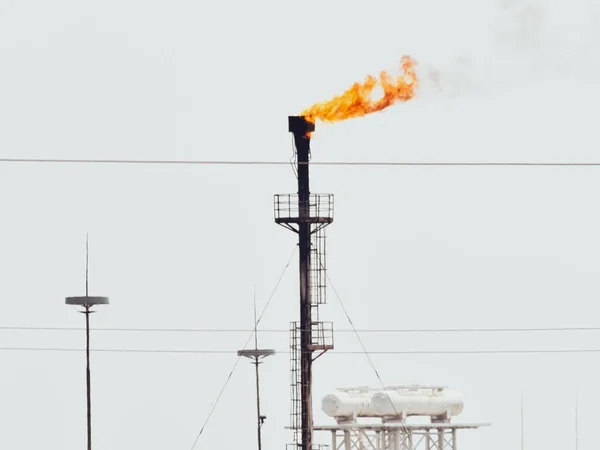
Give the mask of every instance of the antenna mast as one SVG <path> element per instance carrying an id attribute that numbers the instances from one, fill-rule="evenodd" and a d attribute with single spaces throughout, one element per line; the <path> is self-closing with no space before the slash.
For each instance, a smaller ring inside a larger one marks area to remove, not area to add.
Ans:
<path id="1" fill-rule="evenodd" d="M 254 285 L 253 295 L 253 299 L 254 317 L 254 332 L 255 350 L 258 350 L 258 344 L 257 327 L 258 323 L 257 319 L 256 306 L 256 289 Z"/>
<path id="2" fill-rule="evenodd" d="M 86 298 L 89 294 L 89 243 L 89 235 L 90 234 L 86 233 L 86 263 L 85 284 L 85 292 Z"/>

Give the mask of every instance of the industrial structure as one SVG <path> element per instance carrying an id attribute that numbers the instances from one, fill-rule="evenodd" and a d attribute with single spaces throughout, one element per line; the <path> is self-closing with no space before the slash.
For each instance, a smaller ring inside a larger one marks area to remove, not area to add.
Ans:
<path id="1" fill-rule="evenodd" d="M 336 424 L 313 427 L 317 431 L 328 431 L 331 435 L 331 450 L 457 450 L 457 430 L 462 429 L 475 429 L 489 424 L 479 423 L 452 423 L 451 418 L 461 413 L 464 407 L 461 393 L 438 386 L 424 386 L 414 385 L 372 389 L 365 387 L 342 389 L 335 393 L 325 396 L 322 401 L 322 408 L 325 413 L 336 420 Z M 411 416 L 428 418 L 428 422 L 408 423 L 407 418 Z M 370 422 L 360 423 L 357 418 L 370 419 Z"/>
<path id="2" fill-rule="evenodd" d="M 298 183 L 298 194 L 277 194 L 274 198 L 275 222 L 293 231 L 298 234 L 300 295 L 300 322 L 291 322 L 290 333 L 291 404 L 290 421 L 290 428 L 294 430 L 294 442 L 288 447 L 306 450 L 314 450 L 320 447 L 313 444 L 312 381 L 312 364 L 314 359 L 333 347 L 333 326 L 331 322 L 322 322 L 319 318 L 319 305 L 326 303 L 325 227 L 333 221 L 333 194 L 315 194 L 310 192 L 309 179 L 310 142 L 311 133 L 315 130 L 315 124 L 300 116 L 289 116 L 288 121 L 288 129 L 293 135 L 294 141 Z"/>
<path id="3" fill-rule="evenodd" d="M 333 347 L 333 326 L 331 322 L 322 322 L 319 317 L 319 306 L 326 303 L 326 272 L 325 229 L 333 220 L 333 194 L 311 194 L 309 185 L 310 139 L 316 125 L 301 116 L 289 116 L 287 129 L 293 134 L 295 149 L 295 166 L 298 183 L 298 194 L 277 194 L 274 198 L 275 222 L 297 233 L 299 250 L 300 321 L 290 323 L 290 348 L 291 396 L 290 427 L 294 432 L 294 440 L 287 449 L 320 450 L 329 446 L 313 443 L 313 431 L 328 431 L 331 435 L 331 450 L 457 450 L 457 430 L 477 428 L 488 424 L 458 424 L 450 422 L 452 417 L 460 414 L 464 406 L 461 394 L 438 386 L 401 386 L 377 389 L 361 388 L 344 389 L 325 397 L 322 402 L 323 411 L 337 422 L 333 425 L 315 426 L 313 422 L 312 399 L 312 362 Z M 427 423 L 408 423 L 406 419 L 411 416 L 430 417 Z M 369 418 L 369 423 L 359 423 L 356 418 Z"/>

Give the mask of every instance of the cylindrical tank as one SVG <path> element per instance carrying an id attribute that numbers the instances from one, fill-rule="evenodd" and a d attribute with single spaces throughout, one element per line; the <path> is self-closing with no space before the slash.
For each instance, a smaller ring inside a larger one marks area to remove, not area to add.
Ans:
<path id="1" fill-rule="evenodd" d="M 461 393 L 455 391 L 443 389 L 421 388 L 417 387 L 412 389 L 388 389 L 384 391 L 380 391 L 373 394 L 371 402 L 373 410 L 378 417 L 417 416 L 429 416 L 433 417 L 448 416 L 448 418 L 459 414 L 463 410 L 464 402 Z"/>
<path id="2" fill-rule="evenodd" d="M 350 390 L 346 391 L 341 391 L 327 395 L 322 400 L 322 411 L 329 416 L 337 419 L 344 418 L 367 417 L 374 417 L 375 413 L 371 404 L 372 391 L 366 390 Z"/>

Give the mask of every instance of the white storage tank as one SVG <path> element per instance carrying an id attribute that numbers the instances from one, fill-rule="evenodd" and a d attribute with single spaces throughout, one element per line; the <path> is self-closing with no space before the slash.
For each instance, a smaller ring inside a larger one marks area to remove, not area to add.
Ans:
<path id="1" fill-rule="evenodd" d="M 371 398 L 374 390 L 367 388 L 358 388 L 354 389 L 345 389 L 325 396 L 322 400 L 322 411 L 329 416 L 338 420 L 352 420 L 357 417 L 375 417 L 375 412 L 372 407 Z"/>
<path id="2" fill-rule="evenodd" d="M 429 387 L 414 386 L 408 387 L 388 388 L 372 394 L 372 408 L 377 417 L 400 418 L 404 418 L 410 416 L 428 416 L 438 418 L 450 419 L 450 417 L 458 415 L 463 410 L 464 404 L 462 394 L 458 392 L 439 387 Z"/>

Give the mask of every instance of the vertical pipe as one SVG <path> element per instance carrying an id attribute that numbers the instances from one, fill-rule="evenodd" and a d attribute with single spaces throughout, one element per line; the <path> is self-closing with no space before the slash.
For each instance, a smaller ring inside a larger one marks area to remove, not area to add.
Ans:
<path id="1" fill-rule="evenodd" d="M 90 364 L 90 336 L 89 321 L 90 307 L 86 305 L 85 307 L 86 327 L 86 375 L 87 399 L 87 446 L 88 450 L 92 450 L 91 431 L 91 387 Z"/>
<path id="2" fill-rule="evenodd" d="M 452 429 L 452 450 L 457 450 L 457 429 L 453 428 L 455 429 Z"/>
<path id="3" fill-rule="evenodd" d="M 312 450 L 312 353 L 311 349 L 312 333 L 311 303 L 310 294 L 310 264 L 311 232 L 309 200 L 310 196 L 309 181 L 309 151 L 310 138 L 304 131 L 298 132 L 294 133 L 297 152 L 298 168 L 298 183 L 299 217 L 298 231 L 299 237 L 299 262 L 300 296 L 301 376 L 301 404 L 302 408 L 301 417 L 302 449 L 307 450 Z"/>
<path id="4" fill-rule="evenodd" d="M 332 450 L 337 450 L 337 440 L 336 438 L 337 432 L 336 430 L 332 430 L 331 433 L 331 439 L 332 437 L 331 446 Z"/>

